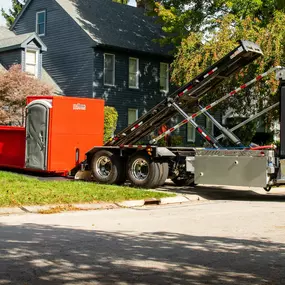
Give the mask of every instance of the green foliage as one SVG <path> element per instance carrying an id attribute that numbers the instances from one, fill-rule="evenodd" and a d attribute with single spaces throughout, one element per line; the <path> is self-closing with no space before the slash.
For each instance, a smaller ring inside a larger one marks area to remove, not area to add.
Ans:
<path id="1" fill-rule="evenodd" d="M 171 146 L 175 147 L 182 146 L 183 146 L 183 137 L 178 135 L 175 135 L 171 136 Z"/>
<path id="2" fill-rule="evenodd" d="M 7 26 L 10 27 L 11 27 L 15 20 L 17 16 L 18 16 L 22 9 L 26 1 L 26 0 L 21 1 L 17 0 L 12 0 L 12 8 L 7 11 L 9 12 L 6 12 L 2 7 L 1 12 L 2 16 L 5 18 Z"/>
<path id="3" fill-rule="evenodd" d="M 284 0 L 214 0 L 210 1 L 194 0 L 163 0 L 155 2 L 156 8 L 155 10 L 163 26 L 163 31 L 170 33 L 169 37 L 164 39 L 162 43 L 166 43 L 171 42 L 178 46 L 184 38 L 188 36 L 190 31 L 193 33 L 202 32 L 206 35 L 211 35 L 212 31 L 219 27 L 218 21 L 223 19 L 225 15 L 233 14 L 237 20 L 242 20 L 249 16 L 260 21 L 265 25 L 272 19 L 272 17 L 277 10 L 284 10 L 285 6 Z"/>
<path id="4" fill-rule="evenodd" d="M 228 80 L 213 92 L 203 99 L 203 103 L 206 104 L 214 100 L 253 78 L 258 74 L 262 73 L 272 66 L 284 65 L 285 59 L 285 52 L 284 48 L 285 42 L 285 32 L 284 28 L 285 22 L 285 13 L 281 11 L 275 11 L 271 20 L 265 25 L 261 20 L 248 16 L 244 19 L 237 19 L 234 14 L 229 14 L 222 20 L 218 22 L 219 28 L 212 33 L 211 38 L 207 41 L 203 40 L 203 33 L 191 33 L 188 37 L 183 40 L 172 67 L 172 79 L 176 84 L 181 85 L 187 82 L 206 68 L 221 58 L 228 52 L 237 46 L 237 40 L 244 39 L 259 43 L 265 55 Z M 271 76 L 255 85 L 251 88 L 232 98 L 220 106 L 221 110 L 225 110 L 229 107 L 233 108 L 239 114 L 246 116 L 252 113 L 260 110 L 278 101 L 277 92 L 278 83 L 275 79 L 275 73 Z"/>
<path id="5" fill-rule="evenodd" d="M 118 117 L 118 114 L 115 108 L 113 107 L 105 106 L 104 111 L 104 142 L 105 142 L 113 136 L 114 132 L 116 129 Z"/>

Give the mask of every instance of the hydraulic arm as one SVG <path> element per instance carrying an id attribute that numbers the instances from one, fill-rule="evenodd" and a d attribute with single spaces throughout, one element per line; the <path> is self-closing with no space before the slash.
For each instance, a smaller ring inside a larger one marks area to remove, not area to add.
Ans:
<path id="1" fill-rule="evenodd" d="M 141 117 L 134 123 L 120 132 L 113 138 L 104 145 L 109 146 L 116 146 L 133 144 L 140 140 L 158 128 L 158 127 L 167 122 L 173 117 L 179 113 L 179 109 L 177 107 L 188 110 L 197 103 L 198 98 L 199 98 L 215 87 L 231 75 L 235 73 L 248 64 L 263 54 L 259 46 L 249 41 L 240 41 L 240 45 L 217 62 L 196 77 L 188 83 L 173 93 Z M 193 126 L 198 130 L 201 135 L 215 146 L 215 143 L 200 126 Z M 193 123 L 194 121 L 190 118 L 187 122 Z M 154 143 L 158 140 L 155 140 L 151 143 Z"/>

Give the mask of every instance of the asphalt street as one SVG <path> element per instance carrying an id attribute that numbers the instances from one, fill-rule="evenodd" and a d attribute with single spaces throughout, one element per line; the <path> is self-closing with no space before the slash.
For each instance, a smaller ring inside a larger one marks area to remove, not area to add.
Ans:
<path id="1" fill-rule="evenodd" d="M 147 207 L 134 209 L 122 209 L 67 213 L 48 215 L 31 214 L 4 216 L 0 216 L 0 284 L 17 284 L 21 285 L 48 284 L 192 284 L 285 284 L 285 213 L 284 200 L 281 195 L 273 200 L 266 193 L 263 199 L 254 199 L 245 192 L 243 200 L 239 201 L 233 199 L 192 202 L 180 205 Z"/>

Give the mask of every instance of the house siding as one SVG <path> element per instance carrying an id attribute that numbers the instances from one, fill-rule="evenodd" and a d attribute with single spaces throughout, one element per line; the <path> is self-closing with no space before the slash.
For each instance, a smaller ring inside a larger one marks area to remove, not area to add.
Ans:
<path id="1" fill-rule="evenodd" d="M 16 64 L 22 64 L 22 49 L 15 49 L 17 50 L 12 50 L 4 52 L 0 52 L 0 62 L 4 67 L 8 69 L 11 65 Z"/>
<path id="2" fill-rule="evenodd" d="M 161 57 L 161 58 L 148 55 L 139 54 L 103 49 L 96 48 L 94 52 L 94 71 L 93 98 L 103 98 L 108 106 L 111 106 L 115 107 L 119 115 L 117 131 L 121 130 L 127 126 L 128 122 L 128 109 L 131 108 L 138 109 L 138 116 L 140 116 L 165 98 L 165 93 L 159 91 L 159 70 L 160 62 L 168 62 L 165 58 Z M 104 76 L 103 72 L 104 68 L 104 53 L 115 54 L 115 86 L 104 86 Z M 139 59 L 139 70 L 140 74 L 139 79 L 139 89 L 129 88 L 129 59 L 130 57 Z"/>
<path id="3" fill-rule="evenodd" d="M 41 37 L 48 50 L 43 57 L 43 66 L 50 75 L 61 88 L 64 94 L 69 96 L 88 97 L 92 97 L 92 84 L 93 62 L 92 64 L 93 53 L 92 42 L 89 37 L 60 6 L 53 0 L 38 0 L 32 2 L 16 24 L 13 30 L 16 34 L 22 34 L 31 32 L 35 32 L 36 26 L 36 12 L 42 10 L 46 10 L 46 35 Z"/>

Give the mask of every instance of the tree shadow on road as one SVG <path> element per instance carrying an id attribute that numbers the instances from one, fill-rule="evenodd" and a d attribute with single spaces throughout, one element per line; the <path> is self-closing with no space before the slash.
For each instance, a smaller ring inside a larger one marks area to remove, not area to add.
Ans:
<path id="1" fill-rule="evenodd" d="M 133 232 L 108 232 L 93 230 L 72 229 L 53 226 L 43 226 L 32 224 L 9 226 L 0 223 L 1 228 L 0 267 L 0 284 L 24 284 L 31 285 L 38 284 L 42 285 L 49 284 L 171 284 L 285 284 L 285 245 L 264 240 L 257 240 L 235 239 L 215 237 L 195 236 L 165 232 L 143 232 L 138 235 Z"/>

